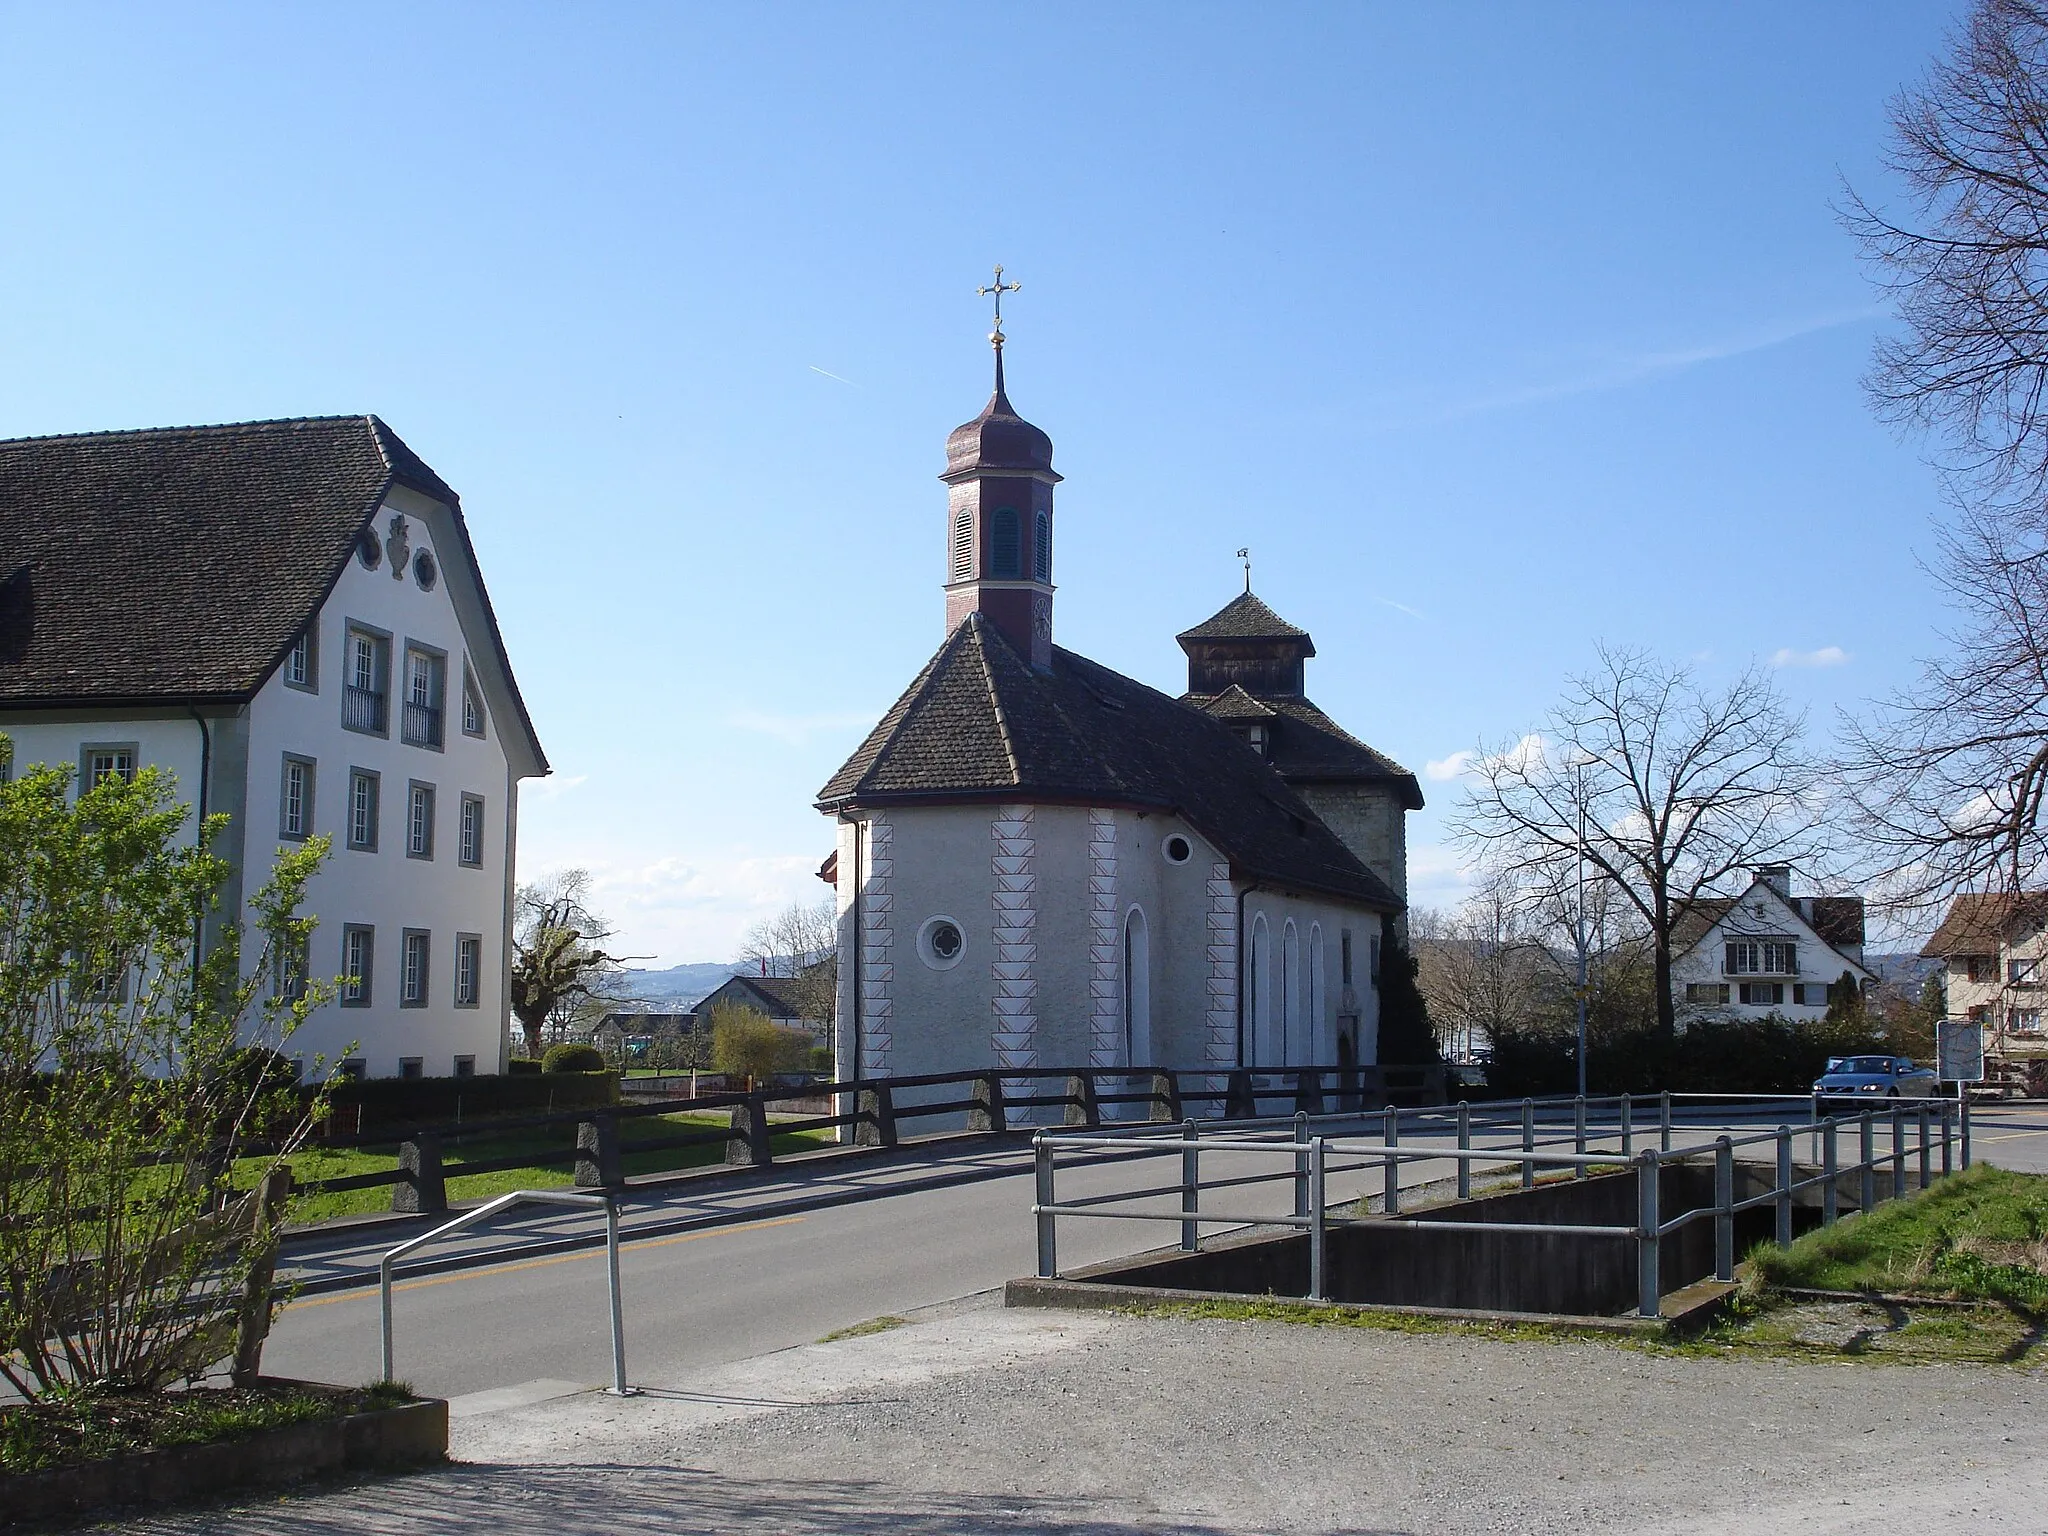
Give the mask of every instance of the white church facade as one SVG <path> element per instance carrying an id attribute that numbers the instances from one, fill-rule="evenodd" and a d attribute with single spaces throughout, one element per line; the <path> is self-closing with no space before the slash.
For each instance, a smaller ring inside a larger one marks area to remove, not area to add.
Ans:
<path id="1" fill-rule="evenodd" d="M 1189 660 L 1189 691 L 1175 699 L 1053 644 L 1053 445 L 1008 403 L 998 329 L 995 391 L 985 410 L 948 438 L 946 637 L 938 652 L 817 798 L 838 828 L 828 867 L 839 910 L 837 1053 L 842 1078 L 1071 1066 L 1209 1068 L 1370 1065 L 1378 1061 L 1379 955 L 1406 899 L 1405 815 L 1422 804 L 1414 776 L 1342 730 L 1307 699 L 1303 679 L 1313 642 L 1248 591 L 1178 639 Z"/>
<path id="2" fill-rule="evenodd" d="M 312 976 L 340 979 L 339 996 L 314 1014 L 289 1049 L 364 1076 L 446 1076 L 503 1071 L 519 782 L 549 771 L 505 653 L 456 494 L 377 417 L 341 417 L 0 441 L 0 732 L 11 740 L 13 765 L 71 765 L 82 781 L 159 766 L 195 814 L 226 813 L 224 914 L 233 915 L 262 882 L 280 848 L 326 833 L 333 851 L 308 888 L 305 912 L 319 921 L 304 962 Z"/>

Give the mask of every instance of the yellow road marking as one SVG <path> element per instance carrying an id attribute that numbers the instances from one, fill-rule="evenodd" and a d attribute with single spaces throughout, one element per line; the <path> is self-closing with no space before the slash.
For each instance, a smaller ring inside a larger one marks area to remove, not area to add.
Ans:
<path id="1" fill-rule="evenodd" d="M 476 1269 L 465 1269 L 393 1284 L 393 1292 L 401 1292 L 464 1280 L 487 1278 L 578 1260 L 603 1256 L 602 1246 L 592 1249 Z M 715 1236 L 734 1235 L 798 1223 L 806 1219 L 799 1215 L 728 1227 L 717 1227 L 678 1234 L 664 1238 L 635 1241 L 628 1238 L 622 1238 L 622 1251 L 629 1246 L 634 1250 L 656 1248 Z M 356 1299 L 365 1299 L 374 1293 L 370 1287 L 294 1301 L 287 1307 L 287 1311 L 333 1304 Z"/>
<path id="2" fill-rule="evenodd" d="M 1994 1142 L 2036 1136 L 2048 1135 L 2048 1128 L 2034 1130 L 2011 1132 L 1994 1135 L 1973 1134 L 1972 1138 L 1973 1142 Z"/>

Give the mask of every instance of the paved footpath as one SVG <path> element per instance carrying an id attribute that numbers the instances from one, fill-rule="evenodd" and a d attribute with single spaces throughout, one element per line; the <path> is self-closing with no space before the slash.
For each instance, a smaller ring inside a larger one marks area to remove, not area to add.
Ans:
<path id="1" fill-rule="evenodd" d="M 557 1382 L 476 1394 L 455 1404 L 454 1465 L 424 1474 L 117 1527 L 131 1536 L 449 1536 L 470 1531 L 516 1536 L 835 1533 L 977 1536 L 1261 1533 L 1708 1533 L 1712 1535 L 2041 1532 L 2048 1522 L 2048 1374 L 2003 1368 L 1882 1366 L 1657 1356 L 1606 1343 L 1494 1341 L 1267 1323 L 1177 1321 L 999 1309 L 985 1298 L 951 1305 L 888 1332 L 734 1362 L 624 1401 Z"/>

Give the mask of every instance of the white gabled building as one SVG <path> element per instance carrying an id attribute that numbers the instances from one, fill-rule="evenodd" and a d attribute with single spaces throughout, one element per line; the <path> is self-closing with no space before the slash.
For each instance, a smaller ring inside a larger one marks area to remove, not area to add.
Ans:
<path id="1" fill-rule="evenodd" d="M 196 811 L 232 818 L 220 850 L 233 867 L 223 908 L 238 913 L 283 845 L 329 833 L 334 851 L 308 891 L 312 975 L 344 977 L 341 997 L 318 1012 L 290 1047 L 373 1077 L 500 1072 L 507 1049 L 507 993 L 518 783 L 549 771 L 512 673 L 455 493 L 378 418 L 355 416 L 0 441 L 0 732 L 12 739 L 14 764 L 70 764 L 85 779 L 153 764 L 169 772 Z"/>
<path id="2" fill-rule="evenodd" d="M 1825 1014 L 1831 989 L 1847 974 L 1861 991 L 1873 981 L 1864 963 L 1864 902 L 1857 896 L 1792 896 L 1790 865 L 1770 865 L 1756 870 L 1751 886 L 1738 897 L 1701 899 L 1686 912 L 1673 936 L 1672 987 L 1680 1018 L 1778 1016 L 1792 1020 L 1817 1018 Z"/>

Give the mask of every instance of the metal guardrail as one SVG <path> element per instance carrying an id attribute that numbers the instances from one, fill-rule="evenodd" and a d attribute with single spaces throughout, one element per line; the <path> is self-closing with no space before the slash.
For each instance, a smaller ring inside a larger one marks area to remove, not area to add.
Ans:
<path id="1" fill-rule="evenodd" d="M 628 1386 L 626 1378 L 622 1297 L 619 1254 L 619 1221 L 616 1203 L 609 1195 L 553 1190 L 512 1191 L 385 1252 L 379 1260 L 382 1382 L 394 1380 L 393 1273 L 397 1261 L 434 1241 L 480 1223 L 513 1206 L 523 1204 L 548 1204 L 603 1211 L 606 1218 L 607 1267 L 614 1382 L 608 1392 L 619 1396 L 634 1395 L 638 1390 Z"/>
<path id="2" fill-rule="evenodd" d="M 1638 1252 L 1638 1314 L 1651 1319 L 1661 1315 L 1661 1239 L 1699 1219 L 1715 1220 L 1715 1277 L 1733 1279 L 1735 1215 L 1771 1204 L 1779 1246 L 1791 1245 L 1795 1198 L 1803 1189 L 1821 1187 L 1823 1225 L 1839 1219 L 1839 1178 L 1860 1173 L 1857 1210 L 1874 1209 L 1878 1169 L 1891 1164 L 1891 1197 L 1902 1195 L 1908 1182 L 1909 1124 L 1917 1126 L 1918 1188 L 1928 1188 L 1937 1144 L 1942 1176 L 1971 1165 L 1968 1102 L 1934 1098 L 1843 1118 L 1824 1115 L 1818 1100 L 1665 1094 L 1657 1096 L 1655 1121 L 1636 1121 L 1632 1096 L 1463 1103 L 1440 1110 L 1386 1110 L 1376 1115 L 1307 1116 L 1204 1128 L 1196 1119 L 1151 1133 L 1038 1133 L 1034 1138 L 1037 1274 L 1058 1279 L 1057 1222 L 1062 1216 L 1179 1223 L 1182 1251 L 1200 1252 L 1203 1225 L 1303 1229 L 1309 1236 L 1309 1300 L 1327 1299 L 1326 1235 L 1331 1229 L 1373 1225 L 1363 1218 L 1330 1216 L 1329 1177 L 1340 1172 L 1380 1171 L 1384 1215 L 1399 1217 L 1404 1166 L 1454 1160 L 1458 1200 L 1471 1199 L 1473 1166 L 1519 1169 L 1521 1188 L 1532 1189 L 1538 1167 L 1568 1169 L 1576 1180 L 1596 1168 L 1634 1167 L 1637 1219 L 1633 1224 L 1488 1223 L 1486 1230 L 1634 1240 Z M 1176 1182 L 1061 1201 L 1057 1197 L 1058 1153 L 1179 1156 L 1180 1176 Z M 1665 1218 L 1661 1208 L 1661 1168 L 1709 1153 L 1715 1158 L 1715 1201 Z M 1291 1214 L 1217 1210 L 1203 1201 L 1204 1193 L 1283 1181 L 1294 1185 Z M 1687 1121 L 1747 1119 L 1795 1105 L 1809 1111 L 1805 1123 L 1684 1143 Z M 1734 1199 L 1736 1149 L 1769 1143 L 1773 1149 L 1771 1188 L 1745 1200 Z M 1203 1153 L 1288 1158 L 1281 1171 L 1204 1179 Z M 1795 1178 L 1794 1140 L 1810 1136 L 1821 1173 Z M 1316 1133 L 1317 1125 L 1355 1124 L 1379 1120 L 1378 1139 Z M 1472 1223 L 1402 1218 L 1411 1229 L 1472 1231 Z M 1845 1165 L 1839 1157 L 1842 1127 L 1856 1128 L 1858 1159 Z M 1131 1203 L 1179 1195 L 1179 1210 L 1133 1210 Z M 1570 1134 L 1544 1139 L 1537 1132 L 1546 1116 L 1560 1125 L 1568 1111 Z M 1474 1124 L 1507 1137 L 1503 1144 L 1474 1146 Z M 1455 1142 L 1402 1140 L 1404 1123 L 1413 1134 L 1455 1135 Z M 1620 1147 L 1612 1151 L 1588 1148 L 1609 1126 Z M 1635 1148 L 1636 1133 L 1655 1127 L 1657 1146 Z M 1877 1150 L 1877 1128 L 1890 1123 L 1890 1151 Z M 1286 1129 L 1286 1140 L 1259 1135 Z"/>

